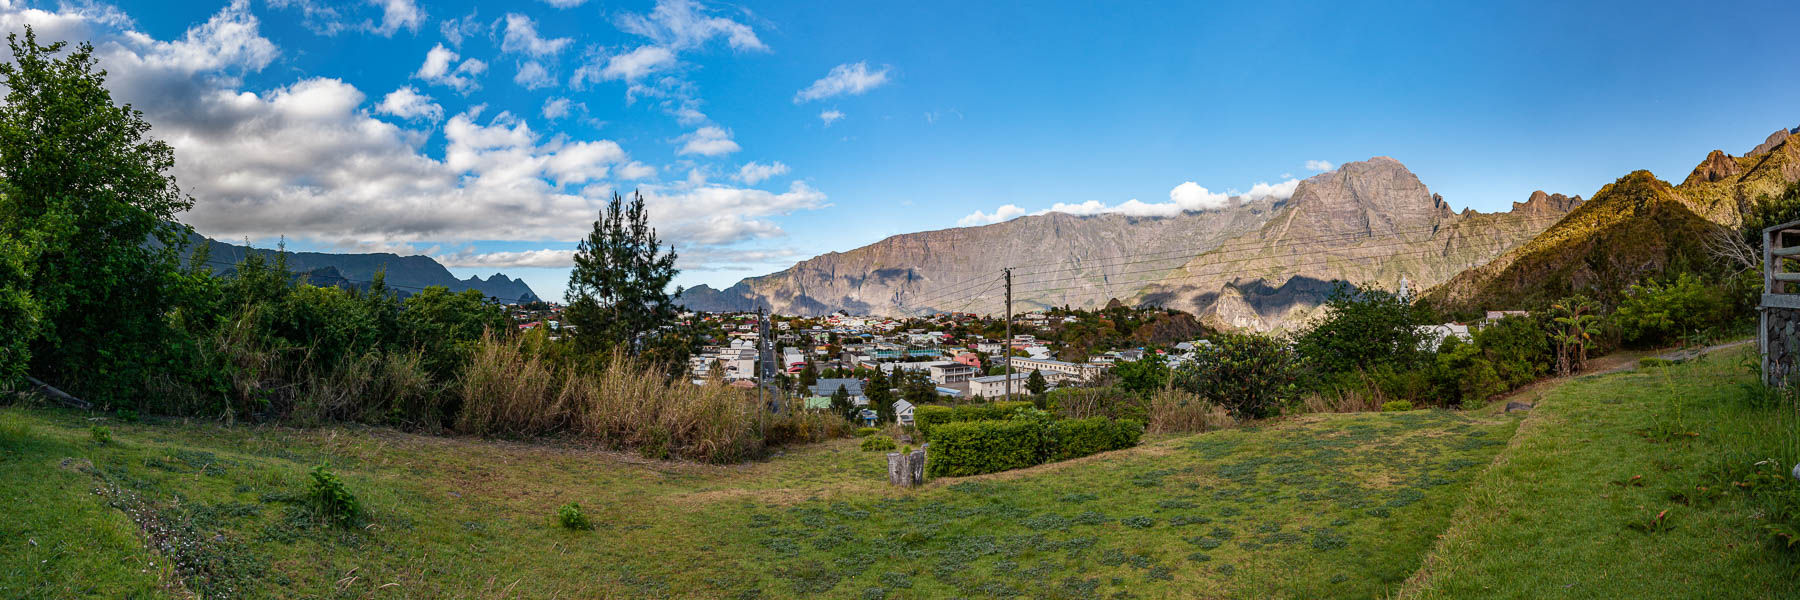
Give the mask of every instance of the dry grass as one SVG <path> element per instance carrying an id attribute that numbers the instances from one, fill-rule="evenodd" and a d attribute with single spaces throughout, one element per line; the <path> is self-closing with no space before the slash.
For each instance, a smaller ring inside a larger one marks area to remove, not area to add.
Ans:
<path id="1" fill-rule="evenodd" d="M 1235 421 L 1223 407 L 1204 401 L 1194 394 L 1180 390 L 1166 389 L 1157 392 L 1149 401 L 1146 426 L 1150 433 L 1202 432 L 1234 426 Z"/>
<path id="2" fill-rule="evenodd" d="M 569 431 L 618 447 L 636 448 L 647 458 L 681 457 L 715 463 L 740 461 L 758 455 L 766 445 L 813 442 L 847 434 L 848 424 L 835 416 L 804 412 L 771 413 L 741 390 L 714 383 L 699 385 L 666 378 L 660 369 L 615 353 L 591 369 L 556 366 L 539 355 L 523 338 L 487 337 L 478 345 L 455 391 L 462 403 L 456 429 L 481 435 L 532 436 Z"/>

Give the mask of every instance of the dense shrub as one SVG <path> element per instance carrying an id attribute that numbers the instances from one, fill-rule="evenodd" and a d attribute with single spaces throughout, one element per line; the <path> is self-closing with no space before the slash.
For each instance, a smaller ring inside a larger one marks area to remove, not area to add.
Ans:
<path id="1" fill-rule="evenodd" d="M 1053 411 L 1059 418 L 1076 419 L 1100 416 L 1116 419 L 1132 419 L 1143 420 L 1147 418 L 1148 402 L 1145 394 L 1134 393 L 1121 386 L 1080 386 L 1059 388 L 1046 394 L 1047 409 Z"/>
<path id="2" fill-rule="evenodd" d="M 1440 346 L 1433 367 L 1433 376 L 1439 403 L 1444 406 L 1474 406 L 1491 396 L 1506 390 L 1506 386 L 1492 365 L 1477 345 L 1452 337 L 1444 341 Z"/>
<path id="3" fill-rule="evenodd" d="M 854 432 L 855 437 L 867 437 L 879 432 L 879 429 L 872 427 L 859 427 Z"/>
<path id="4" fill-rule="evenodd" d="M 1294 403 L 1300 396 L 1301 361 L 1283 341 L 1262 335 L 1228 334 L 1214 337 L 1212 344 L 1196 351 L 1194 359 L 1183 365 L 1175 376 L 1176 386 L 1204 400 L 1222 406 L 1237 418 L 1262 418 L 1278 414 L 1282 407 Z"/>
<path id="5" fill-rule="evenodd" d="M 1381 406 L 1381 412 L 1401 412 L 1414 410 L 1411 402 L 1403 400 L 1395 400 L 1383 403 Z"/>
<path id="6" fill-rule="evenodd" d="M 1424 362 L 1430 334 L 1421 330 L 1421 326 L 1430 324 L 1423 309 L 1412 304 L 1397 294 L 1378 289 L 1360 289 L 1340 282 L 1326 303 L 1324 313 L 1295 338 L 1295 349 L 1306 360 L 1309 367 L 1326 376 L 1372 370 L 1382 364 L 1402 368 Z"/>
<path id="7" fill-rule="evenodd" d="M 1626 343 L 1639 346 L 1658 346 L 1680 341 L 1683 337 L 1723 324 L 1727 319 L 1724 290 L 1703 283 L 1691 273 L 1683 273 L 1667 283 L 1652 279 L 1630 287 L 1612 317 Z"/>
<path id="8" fill-rule="evenodd" d="M 916 406 L 914 412 L 914 421 L 921 435 L 932 439 L 934 428 L 945 423 L 1009 419 L 1017 409 L 1035 406 L 1031 401 L 998 401 L 961 405 L 953 407 L 930 405 Z"/>
<path id="9" fill-rule="evenodd" d="M 1125 391 L 1140 395 L 1146 395 L 1165 388 L 1169 385 L 1171 372 L 1165 359 L 1155 354 L 1147 354 L 1138 360 L 1132 361 L 1121 361 L 1114 364 L 1111 370 L 1112 375 L 1117 378 L 1118 386 Z"/>
<path id="10" fill-rule="evenodd" d="M 556 512 L 556 519 L 559 526 L 569 530 L 581 531 L 593 529 L 593 525 L 578 503 L 571 502 L 560 506 Z"/>
<path id="11" fill-rule="evenodd" d="M 932 477 L 955 477 L 997 472 L 1033 466 L 1042 462 L 1045 434 L 1044 426 L 1033 421 L 997 420 L 979 420 L 975 421 L 943 423 L 932 428 L 932 441 L 926 465 L 928 475 Z"/>
<path id="12" fill-rule="evenodd" d="M 318 517 L 341 527 L 353 527 L 361 517 L 362 513 L 360 503 L 340 479 L 322 464 L 311 469 L 309 485 L 306 496 L 308 505 Z"/>
<path id="13" fill-rule="evenodd" d="M 866 452 L 886 452 L 896 450 L 898 446 L 893 439 L 885 436 L 872 436 L 863 439 L 859 445 L 860 450 Z"/>
<path id="14" fill-rule="evenodd" d="M 1504 386 L 1509 389 L 1520 387 L 1536 380 L 1550 372 L 1554 360 L 1548 332 L 1533 318 L 1516 316 L 1508 316 L 1479 329 L 1473 335 L 1474 341 L 1486 357 Z"/>
<path id="15" fill-rule="evenodd" d="M 841 417 L 827 412 L 803 410 L 790 410 L 771 414 L 765 414 L 764 437 L 764 446 L 782 446 L 815 443 L 829 439 L 844 437 L 849 434 L 851 425 Z"/>
<path id="16" fill-rule="evenodd" d="M 1049 425 L 1046 441 L 1047 447 L 1047 457 L 1049 461 L 1061 461 L 1107 451 L 1132 447 L 1136 445 L 1143 434 L 1144 428 L 1140 422 L 1127 420 L 1113 420 L 1101 417 L 1055 421 Z"/>

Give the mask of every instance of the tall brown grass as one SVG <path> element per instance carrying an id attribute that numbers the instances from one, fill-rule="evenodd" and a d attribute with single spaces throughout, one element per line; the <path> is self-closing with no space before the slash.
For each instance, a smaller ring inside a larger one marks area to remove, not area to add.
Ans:
<path id="1" fill-rule="evenodd" d="M 461 401 L 456 430 L 482 435 L 527 436 L 571 432 L 621 448 L 632 448 L 653 459 L 674 456 L 715 463 L 735 462 L 758 456 L 768 445 L 809 442 L 846 434 L 849 426 L 841 418 L 805 412 L 769 413 L 751 393 L 715 383 L 696 386 L 682 379 L 669 380 L 660 368 L 616 353 L 594 364 L 546 360 L 523 336 L 488 336 L 477 346 L 454 391 Z"/>
<path id="2" fill-rule="evenodd" d="M 1176 389 L 1164 389 L 1156 392 L 1150 398 L 1147 413 L 1147 430 L 1152 433 L 1173 433 L 1209 431 L 1233 426 L 1236 422 L 1223 407 L 1206 401 L 1192 393 Z"/>

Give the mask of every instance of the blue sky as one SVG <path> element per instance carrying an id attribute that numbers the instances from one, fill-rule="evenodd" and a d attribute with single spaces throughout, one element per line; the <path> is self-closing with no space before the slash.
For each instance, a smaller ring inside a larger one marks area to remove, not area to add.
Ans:
<path id="1" fill-rule="evenodd" d="M 1167 208 L 1176 189 L 1209 194 L 1279 189 L 1330 165 L 1387 154 L 1402 161 L 1454 206 L 1501 211 L 1538 189 L 1585 196 L 1634 168 L 1678 180 L 1714 147 L 1740 155 L 1778 127 L 1800 125 L 1800 66 L 1779 32 L 1800 17 L 1793 2 L 1687 3 L 1219 3 L 746 3 L 557 1 L 479 5 L 469 2 L 281 0 L 246 2 L 0 3 L 0 29 L 35 23 L 42 36 L 95 40 L 119 97 L 145 110 L 156 134 L 177 147 L 177 175 L 198 204 L 185 220 L 211 236 L 334 251 L 388 250 L 437 256 L 459 274 L 519 274 L 547 298 L 562 295 L 568 254 L 607 193 L 642 189 L 650 196 L 653 222 L 683 253 L 681 284 L 724 286 L 823 252 L 847 250 L 892 235 L 1045 210 L 1116 210 L 1130 199 Z"/>

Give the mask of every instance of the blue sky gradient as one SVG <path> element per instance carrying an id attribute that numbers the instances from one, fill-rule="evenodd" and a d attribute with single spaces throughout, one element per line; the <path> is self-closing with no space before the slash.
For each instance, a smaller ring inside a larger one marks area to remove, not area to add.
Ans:
<path id="1" fill-rule="evenodd" d="M 156 40 L 179 40 L 223 13 L 254 21 L 254 34 L 275 48 L 274 55 L 180 78 L 201 88 L 261 95 L 316 77 L 340 80 L 363 96 L 349 116 L 391 123 L 415 138 L 417 155 L 446 163 L 453 116 L 487 127 L 503 111 L 529 126 L 540 149 L 581 141 L 611 141 L 653 175 L 623 178 L 624 160 L 580 185 L 550 185 L 564 196 L 651 187 L 656 224 L 688 255 L 679 284 L 725 286 L 823 252 L 847 250 L 898 233 L 955 227 L 972 213 L 1011 204 L 1033 213 L 1060 203 L 1167 202 L 1172 188 L 1189 181 L 1217 192 L 1311 176 L 1308 161 L 1347 162 L 1385 154 L 1399 159 L 1456 208 L 1501 211 L 1537 190 L 1584 195 L 1636 168 L 1678 181 L 1714 147 L 1740 155 L 1777 128 L 1800 125 L 1800 68 L 1785 30 L 1800 20 L 1800 5 L 1792 2 L 1226 3 L 963 2 L 690 4 L 678 1 L 584 2 L 564 9 L 547 3 L 388 2 L 413 14 L 370 3 L 287 0 L 283 2 L 120 2 L 124 16 L 82 32 L 101 38 L 133 30 Z M 504 223 L 537 205 L 487 201 L 482 193 L 443 199 L 443 212 L 469 212 L 468 225 L 442 228 L 390 214 L 379 228 L 346 221 L 347 237 L 321 233 L 339 225 L 294 226 L 292 218 L 199 216 L 206 211 L 257 212 L 251 199 L 228 204 L 209 195 L 229 178 L 216 173 L 182 181 L 198 200 L 192 221 L 206 234 L 270 241 L 285 234 L 293 248 L 343 251 L 385 245 L 455 259 L 457 274 L 522 274 L 541 295 L 560 298 L 567 270 L 544 256 L 510 261 L 492 253 L 572 250 L 580 228 L 547 224 L 483 232 L 481 222 Z M 670 50 L 675 57 L 644 78 L 572 82 L 578 70 L 648 46 Z M 464 91 L 416 76 L 429 51 L 439 45 L 487 65 Z M 798 95 L 839 67 L 860 64 L 885 79 L 864 89 L 806 101 Z M 142 105 L 159 134 L 183 91 L 138 83 L 119 95 Z M 405 119 L 376 109 L 387 95 L 404 86 L 432 99 L 442 116 Z M 508 51 L 504 33 L 511 14 L 531 21 L 540 40 L 568 39 L 555 52 Z M 329 203 L 338 188 L 312 181 L 296 166 L 269 190 L 313 189 L 312 202 Z M 707 126 L 724 132 L 738 149 L 709 155 L 680 152 Z M 638 16 L 653 21 L 659 10 L 676 16 L 662 38 L 628 30 Z M 41 11 L 102 22 L 104 5 L 49 5 Z M 532 88 L 514 80 L 526 62 L 541 64 L 550 83 Z M 800 185 L 811 200 L 760 201 L 747 191 L 792 192 Z M 786 166 L 766 179 L 733 177 L 751 163 Z M 697 41 L 671 32 L 698 24 L 730 25 Z M 697 188 L 733 199 L 720 206 L 681 196 Z M 543 109 L 555 97 L 569 100 L 570 114 L 549 119 Z M 714 207 L 745 216 L 735 223 L 712 223 L 708 207 Z M 446 34 L 445 22 L 469 23 L 459 45 Z M 34 18 L 14 6 L 7 30 Z M 126 41 L 123 46 L 147 57 L 157 49 Z"/>

